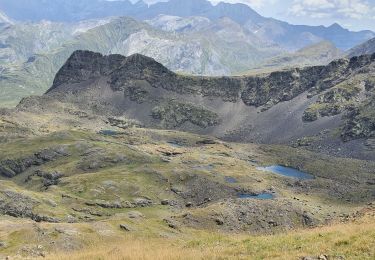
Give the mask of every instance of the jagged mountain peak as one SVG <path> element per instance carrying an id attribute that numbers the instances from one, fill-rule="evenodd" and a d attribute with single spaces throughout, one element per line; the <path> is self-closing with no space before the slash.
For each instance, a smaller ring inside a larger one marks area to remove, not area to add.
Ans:
<path id="1" fill-rule="evenodd" d="M 336 22 L 334 23 L 327 28 L 338 29 L 344 29 L 341 25 Z"/>
<path id="2" fill-rule="evenodd" d="M 144 54 L 134 53 L 136 54 L 129 55 L 127 58 L 127 60 L 133 61 L 137 61 L 142 62 L 147 61 L 152 62 L 150 61 L 156 62 L 153 58 L 143 55 Z"/>
<path id="3" fill-rule="evenodd" d="M 76 50 L 72 54 L 56 75 L 53 85 L 47 92 L 48 93 L 56 89 L 62 85 L 72 84 L 95 78 L 109 76 L 115 72 L 120 76 L 129 75 L 136 77 L 141 74 L 143 74 L 146 69 L 148 73 L 157 74 L 172 73 L 164 66 L 153 59 L 144 55 L 136 53 L 127 57 L 118 54 L 102 55 L 102 54 L 86 50 Z"/>

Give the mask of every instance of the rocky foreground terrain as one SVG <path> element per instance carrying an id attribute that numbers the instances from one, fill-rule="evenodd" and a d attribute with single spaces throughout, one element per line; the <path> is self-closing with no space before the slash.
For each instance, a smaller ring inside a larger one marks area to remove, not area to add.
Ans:
<path id="1" fill-rule="evenodd" d="M 138 54 L 127 57 L 116 55 L 107 56 L 87 51 L 75 51 L 56 76 L 53 85 L 44 96 L 24 98 L 15 109 L 0 109 L 0 257 L 46 257 L 52 259 L 92 259 L 102 254 L 109 259 L 117 259 L 129 254 L 118 249 L 126 245 L 136 248 L 135 240 L 160 249 L 170 242 L 171 246 L 153 258 L 163 259 L 163 255 L 178 256 L 173 250 L 185 252 L 181 259 L 214 258 L 194 251 L 221 245 L 222 255 L 246 259 L 251 258 L 288 259 L 284 252 L 290 252 L 292 259 L 370 259 L 373 255 L 374 234 L 375 168 L 373 144 L 374 121 L 373 112 L 373 90 L 374 54 L 334 61 L 328 65 L 272 73 L 268 75 L 240 77 L 198 77 L 175 74 L 151 58 Z M 308 173 L 310 178 L 289 177 L 265 171 L 262 167 L 283 165 Z M 152 254 L 146 255 L 146 249 L 128 258 L 152 259 Z M 90 250 L 80 256 L 79 250 Z M 332 235 L 342 240 L 331 240 Z M 331 229 L 320 228 L 329 224 Z M 107 249 L 116 244 L 114 251 Z"/>
<path id="2" fill-rule="evenodd" d="M 5 112 L 1 120 L 0 193 L 1 245 L 0 254 L 4 256 L 31 257 L 51 256 L 55 251 L 74 252 L 100 240 L 109 241 L 122 239 L 129 236 L 173 239 L 192 236 L 196 239 L 203 238 L 195 232 L 221 232 L 225 234 L 276 234 L 297 229 L 311 228 L 339 221 L 344 223 L 371 213 L 374 199 L 374 175 L 375 163 L 371 161 L 332 157 L 298 148 L 276 145 L 264 145 L 229 143 L 210 137 L 181 132 L 140 128 L 134 122 L 123 119 L 108 119 L 92 114 L 71 114 L 66 106 L 67 113 L 59 115 L 53 111 L 45 111 L 42 115 L 24 111 L 10 117 Z M 275 165 L 287 165 L 312 174 L 312 179 L 289 178 L 265 172 L 257 167 Z M 245 197 L 271 193 L 272 199 L 259 200 Z"/>

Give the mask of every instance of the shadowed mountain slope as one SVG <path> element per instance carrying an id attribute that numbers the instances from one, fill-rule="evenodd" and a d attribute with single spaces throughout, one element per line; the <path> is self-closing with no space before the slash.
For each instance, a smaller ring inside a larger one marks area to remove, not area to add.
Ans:
<path id="1" fill-rule="evenodd" d="M 362 55 L 371 54 L 375 53 L 375 37 L 364 43 L 354 47 L 347 52 L 347 56 L 350 57 L 358 56 Z"/>

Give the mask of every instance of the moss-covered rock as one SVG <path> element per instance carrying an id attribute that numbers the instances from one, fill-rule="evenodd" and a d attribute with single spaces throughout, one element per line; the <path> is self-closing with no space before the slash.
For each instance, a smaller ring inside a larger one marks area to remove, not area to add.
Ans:
<path id="1" fill-rule="evenodd" d="M 310 122 L 318 120 L 321 117 L 334 116 L 342 113 L 346 111 L 357 104 L 358 100 L 356 99 L 362 90 L 360 84 L 357 82 L 350 82 L 346 81 L 333 88 L 319 95 L 317 101 L 309 106 L 304 112 L 303 117 L 304 122 Z"/>
<path id="2" fill-rule="evenodd" d="M 131 101 L 134 101 L 140 104 L 146 101 L 148 96 L 149 96 L 149 92 L 147 90 L 147 85 L 149 85 L 147 81 L 131 81 L 131 82 L 128 87 L 124 89 L 124 93 L 127 98 L 128 96 Z"/>
<path id="3" fill-rule="evenodd" d="M 186 103 L 181 103 L 174 101 L 172 101 L 155 107 L 152 111 L 152 118 L 160 120 L 162 125 L 168 128 L 172 128 L 180 126 L 186 122 L 189 122 L 200 127 L 205 128 L 216 125 L 220 122 L 217 114 L 201 107 L 198 107 L 192 104 Z"/>
<path id="4" fill-rule="evenodd" d="M 348 141 L 353 139 L 364 138 L 368 138 L 375 137 L 375 96 L 372 96 L 371 99 L 366 102 L 360 106 L 355 108 L 352 108 L 344 118 L 346 120 L 342 132 L 341 136 L 344 141 Z"/>

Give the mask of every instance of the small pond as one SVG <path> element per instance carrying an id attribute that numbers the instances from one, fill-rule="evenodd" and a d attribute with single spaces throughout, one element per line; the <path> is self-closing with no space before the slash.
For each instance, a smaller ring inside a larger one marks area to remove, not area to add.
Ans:
<path id="1" fill-rule="evenodd" d="M 237 183 L 238 182 L 237 179 L 233 178 L 235 177 L 225 176 L 225 181 L 228 183 Z"/>
<path id="2" fill-rule="evenodd" d="M 237 195 L 238 198 L 245 199 L 253 199 L 266 200 L 275 198 L 276 197 L 272 194 L 268 193 L 253 194 L 252 194 L 241 193 Z"/>
<path id="3" fill-rule="evenodd" d="M 258 171 L 259 170 L 270 172 L 276 174 L 283 175 L 283 176 L 295 178 L 300 179 L 313 179 L 315 178 L 313 175 L 300 171 L 296 169 L 279 165 L 273 165 L 275 166 L 263 167 L 257 167 Z"/>

